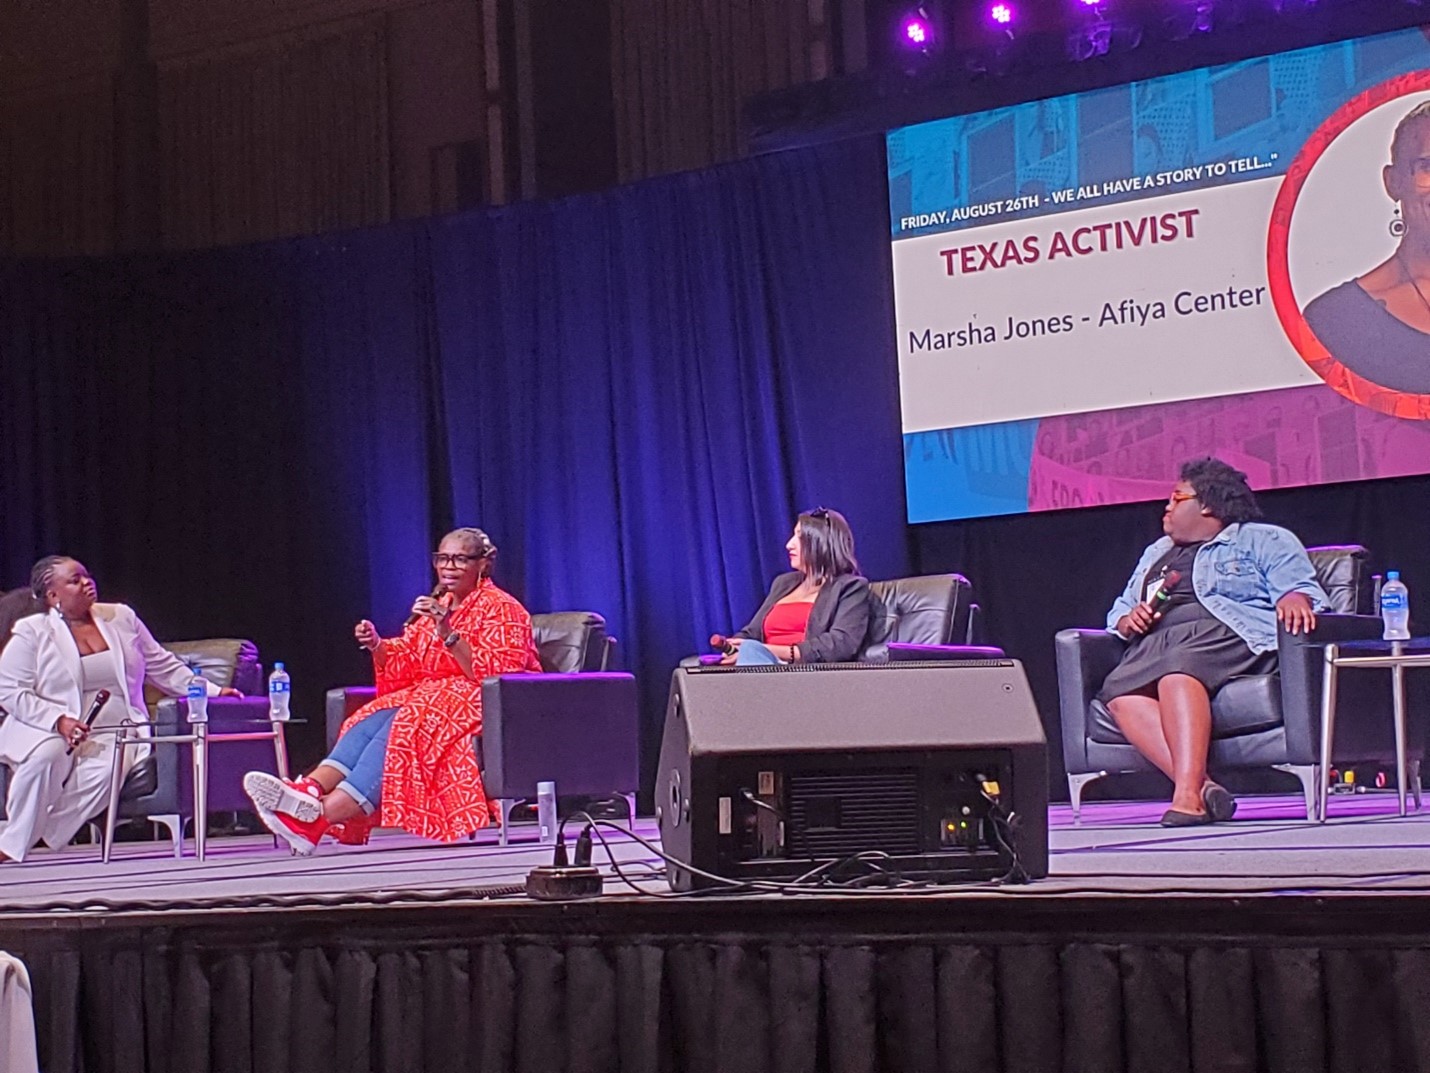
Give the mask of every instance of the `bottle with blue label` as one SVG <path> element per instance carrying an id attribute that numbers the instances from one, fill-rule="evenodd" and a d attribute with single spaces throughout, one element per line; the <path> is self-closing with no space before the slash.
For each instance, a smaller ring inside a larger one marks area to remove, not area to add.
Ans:
<path id="1" fill-rule="evenodd" d="M 1387 571 L 1385 584 L 1381 587 L 1380 606 L 1383 623 L 1383 639 L 1391 641 L 1410 639 L 1408 587 L 1400 580 L 1399 571 Z"/>
<path id="2" fill-rule="evenodd" d="M 189 682 L 186 693 L 188 723 L 207 723 L 208 719 L 207 707 L 209 698 L 208 683 L 200 666 L 195 663 L 192 668 L 194 673 Z"/>
<path id="3" fill-rule="evenodd" d="M 290 706 L 291 680 L 283 662 L 275 662 L 273 670 L 268 679 L 268 689 L 270 704 L 270 719 L 286 721 L 291 718 Z"/>

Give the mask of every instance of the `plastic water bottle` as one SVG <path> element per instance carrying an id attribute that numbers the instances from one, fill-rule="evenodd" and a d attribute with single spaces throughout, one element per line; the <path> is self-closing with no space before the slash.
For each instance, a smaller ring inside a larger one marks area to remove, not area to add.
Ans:
<path id="1" fill-rule="evenodd" d="M 1380 601 L 1381 614 L 1383 622 L 1383 639 L 1388 640 L 1406 640 L 1410 638 L 1409 625 L 1409 607 L 1408 588 L 1400 579 L 1399 571 L 1387 571 L 1385 584 L 1381 588 Z"/>
<path id="2" fill-rule="evenodd" d="M 268 680 L 268 691 L 270 703 L 270 719 L 288 721 L 291 717 L 290 705 L 291 691 L 291 680 L 283 662 L 276 662 Z"/>
<path id="3" fill-rule="evenodd" d="M 194 672 L 187 686 L 187 717 L 189 723 L 208 723 L 208 683 L 201 668 L 196 663 L 193 667 Z"/>
<path id="4" fill-rule="evenodd" d="M 554 781 L 537 782 L 537 813 L 541 844 L 555 844 L 558 824 L 556 791 Z"/>

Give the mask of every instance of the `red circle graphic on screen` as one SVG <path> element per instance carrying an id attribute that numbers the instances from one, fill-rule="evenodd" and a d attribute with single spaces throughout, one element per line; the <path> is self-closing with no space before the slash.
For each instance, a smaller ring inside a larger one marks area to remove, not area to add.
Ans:
<path id="1" fill-rule="evenodd" d="M 1402 74 L 1370 88 L 1341 106 L 1309 137 L 1288 168 L 1274 203 L 1267 240 L 1268 283 L 1276 313 L 1284 332 L 1301 357 L 1324 382 L 1341 395 L 1357 403 L 1397 417 L 1430 421 L 1430 393 L 1417 393 L 1385 387 L 1346 367 L 1313 332 L 1296 300 L 1290 280 L 1289 243 L 1291 224 L 1298 200 L 1311 171 L 1334 141 L 1358 120 L 1381 105 L 1430 89 L 1430 69 Z"/>

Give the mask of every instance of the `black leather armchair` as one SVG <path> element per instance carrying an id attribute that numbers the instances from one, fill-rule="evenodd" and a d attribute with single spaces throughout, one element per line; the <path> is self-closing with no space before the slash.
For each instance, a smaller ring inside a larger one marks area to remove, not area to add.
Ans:
<path id="1" fill-rule="evenodd" d="M 1329 596 L 1332 612 L 1318 615 L 1316 629 L 1308 635 L 1279 634 L 1278 673 L 1234 679 L 1213 697 L 1213 728 L 1208 767 L 1212 769 L 1271 767 L 1293 773 L 1302 783 L 1309 819 L 1314 815 L 1315 790 L 1320 776 L 1320 703 L 1324 643 L 1379 637 L 1382 623 L 1374 613 L 1368 551 L 1357 545 L 1308 548 L 1318 579 Z M 1104 629 L 1070 629 L 1059 632 L 1055 640 L 1065 766 L 1074 816 L 1079 815 L 1082 794 L 1087 784 L 1108 774 L 1155 770 L 1122 736 L 1108 710 L 1093 698 L 1107 674 L 1118 661 L 1126 643 Z M 1347 719 L 1338 724 L 1337 757 L 1343 761 L 1386 761 L 1394 758 L 1387 683 L 1366 675 L 1344 677 L 1340 702 L 1347 711 L 1386 709 L 1386 718 Z M 1411 769 L 1417 795 L 1423 735 L 1416 726 L 1410 743 Z"/>
<path id="2" fill-rule="evenodd" d="M 638 697 L 632 674 L 608 671 L 617 642 L 607 634 L 604 617 L 592 612 L 562 612 L 532 615 L 534 638 L 544 673 L 492 676 L 482 682 L 483 712 L 482 734 L 474 740 L 488 796 L 499 804 L 501 845 L 507 844 L 511 810 L 522 801 L 536 796 L 538 781 L 553 781 L 562 797 L 624 796 L 632 819 L 635 815 L 634 794 L 638 787 Z M 333 689 L 327 693 L 327 741 L 331 748 L 346 717 L 376 695 L 372 686 Z"/>
<path id="3" fill-rule="evenodd" d="M 870 582 L 872 607 L 868 639 L 860 660 L 871 662 L 888 662 L 891 658 L 944 659 L 1002 658 L 1003 650 L 977 645 L 981 624 L 981 609 L 972 597 L 972 586 L 966 577 L 956 573 L 918 576 Z"/>

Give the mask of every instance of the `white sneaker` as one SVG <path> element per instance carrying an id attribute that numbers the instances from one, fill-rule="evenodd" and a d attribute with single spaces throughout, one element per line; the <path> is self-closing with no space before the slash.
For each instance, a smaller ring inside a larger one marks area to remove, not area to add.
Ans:
<path id="1" fill-rule="evenodd" d="M 300 783 L 294 783 L 265 772 L 252 771 L 245 774 L 243 784 L 244 791 L 253 803 L 261 819 L 265 819 L 265 813 L 283 813 L 305 823 L 310 823 L 320 818 L 322 807 L 316 785 L 307 780 Z"/>

